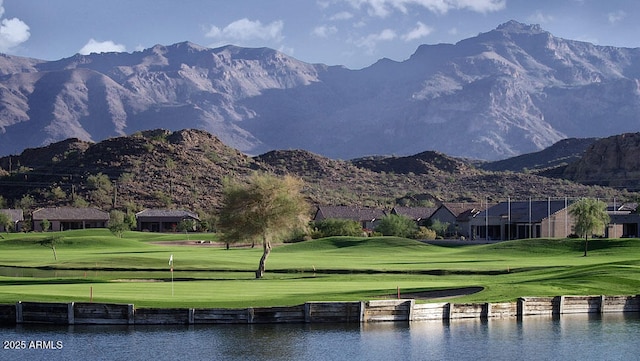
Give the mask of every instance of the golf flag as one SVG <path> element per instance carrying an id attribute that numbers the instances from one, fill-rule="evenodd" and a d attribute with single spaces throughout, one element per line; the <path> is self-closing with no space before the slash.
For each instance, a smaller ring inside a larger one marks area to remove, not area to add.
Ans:
<path id="1" fill-rule="evenodd" d="M 173 272 L 173 254 L 171 254 L 169 260 L 169 264 L 171 268 L 171 272 Z"/>

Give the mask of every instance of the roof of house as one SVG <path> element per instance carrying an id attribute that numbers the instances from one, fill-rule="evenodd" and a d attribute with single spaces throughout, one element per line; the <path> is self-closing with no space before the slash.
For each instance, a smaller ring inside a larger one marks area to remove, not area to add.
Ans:
<path id="1" fill-rule="evenodd" d="M 32 217 L 35 220 L 41 220 L 46 219 L 50 221 L 70 221 L 93 220 L 103 220 L 108 221 L 110 218 L 109 213 L 96 208 L 86 208 L 64 207 L 57 207 L 55 208 L 42 208 L 33 212 Z"/>
<path id="2" fill-rule="evenodd" d="M 636 212 L 636 211 L 638 207 L 638 203 L 608 203 L 607 206 L 607 212 L 612 213 L 631 213 Z"/>
<path id="3" fill-rule="evenodd" d="M 640 223 L 640 214 L 634 213 L 630 213 L 632 214 L 616 214 L 610 215 L 610 223 Z"/>
<path id="4" fill-rule="evenodd" d="M 9 216 L 12 221 L 12 222 L 16 222 L 23 221 L 24 217 L 22 209 L 0 209 L 0 213 L 3 213 Z"/>
<path id="5" fill-rule="evenodd" d="M 192 219 L 199 220 L 199 216 L 195 213 L 184 210 L 160 209 L 146 209 L 142 211 L 135 214 L 137 218 L 143 217 L 164 218 L 170 218 L 177 219 L 175 218 L 184 219 L 190 218 Z"/>
<path id="6" fill-rule="evenodd" d="M 520 201 L 502 202 L 496 205 L 491 206 L 488 210 L 488 217 L 495 217 L 510 218 L 512 223 L 528 223 L 530 219 L 534 223 L 538 223 L 561 210 L 566 208 L 567 203 L 563 200 L 547 200 L 543 201 Z M 482 218 L 487 216 L 487 210 L 484 210 L 476 215 L 476 218 Z"/>
<path id="7" fill-rule="evenodd" d="M 364 207 L 338 206 L 319 206 L 314 217 L 314 220 L 331 218 L 336 219 L 349 219 L 357 221 L 369 221 L 382 218 L 386 216 L 385 211 L 380 209 Z"/>
<path id="8" fill-rule="evenodd" d="M 448 203 L 444 203 L 439 207 L 443 207 L 448 210 L 455 216 L 457 221 L 466 221 L 477 214 L 482 210 L 485 209 L 485 204 L 481 203 L 471 203 L 467 202 L 463 203 Z"/>
<path id="9" fill-rule="evenodd" d="M 391 211 L 392 214 L 395 214 L 408 217 L 414 220 L 425 220 L 431 217 L 438 207 L 413 207 L 395 206 Z"/>

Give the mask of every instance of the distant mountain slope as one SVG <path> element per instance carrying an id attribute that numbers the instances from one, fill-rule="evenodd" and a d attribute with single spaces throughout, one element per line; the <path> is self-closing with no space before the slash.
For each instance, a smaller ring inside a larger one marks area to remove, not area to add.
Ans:
<path id="1" fill-rule="evenodd" d="M 75 55 L 55 62 L 6 56 L 0 59 L 0 156 L 70 138 L 95 141 L 149 129 L 202 129 L 214 134 L 224 143 L 247 154 L 261 154 L 273 149 L 302 149 L 335 159 L 347 159 L 375 155 L 411 155 L 431 150 L 454 156 L 476 159 L 497 160 L 541 150 L 566 138 L 603 137 L 640 130 L 640 49 L 616 48 L 557 38 L 537 26 L 510 21 L 492 30 L 454 44 L 421 45 L 409 59 L 400 62 L 384 59 L 362 70 L 350 70 L 343 67 L 304 63 L 272 49 L 262 48 L 251 49 L 232 46 L 210 49 L 186 42 L 165 46 L 159 45 L 139 52 Z"/>
<path id="2" fill-rule="evenodd" d="M 589 146 L 581 159 L 567 166 L 562 175 L 566 179 L 585 184 L 606 186 L 625 189 L 632 191 L 640 191 L 640 133 L 628 133 L 602 139 Z"/>
<path id="3" fill-rule="evenodd" d="M 571 138 L 562 140 L 547 148 L 538 152 L 529 153 L 506 159 L 497 161 L 484 163 L 478 166 L 482 169 L 492 171 L 508 171 L 521 172 L 525 170 L 540 170 L 548 168 L 552 168 L 573 163 L 581 159 L 587 148 L 597 141 L 596 137 L 583 139 Z"/>
<path id="4" fill-rule="evenodd" d="M 530 174 L 487 172 L 470 167 L 466 162 L 436 153 L 428 152 L 406 157 L 382 157 L 378 163 L 371 158 L 357 166 L 357 162 L 334 160 L 303 150 L 287 150 L 273 151 L 254 157 L 250 157 L 226 145 L 209 133 L 198 130 L 183 130 L 172 132 L 164 130 L 137 132 L 130 136 L 112 138 L 96 143 L 70 139 L 41 148 L 28 149 L 18 156 L 0 157 L 0 196 L 12 207 L 34 208 L 44 206 L 75 205 L 91 205 L 107 210 L 112 208 L 138 210 L 145 208 L 184 208 L 196 211 L 211 211 L 220 205 L 223 184 L 226 180 L 243 181 L 255 170 L 279 175 L 288 174 L 304 179 L 305 185 L 303 192 L 311 204 L 372 206 L 390 208 L 398 202 L 408 205 L 422 205 L 426 202 L 478 202 L 488 198 L 497 200 L 512 197 L 617 196 L 621 199 L 629 194 L 597 186 L 586 186 Z M 112 187 L 101 188 L 96 185 L 96 178 L 109 178 Z"/>

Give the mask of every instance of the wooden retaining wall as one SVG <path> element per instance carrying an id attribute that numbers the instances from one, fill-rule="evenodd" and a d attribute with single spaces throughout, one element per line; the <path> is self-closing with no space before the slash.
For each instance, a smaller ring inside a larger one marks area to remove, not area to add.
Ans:
<path id="1" fill-rule="evenodd" d="M 559 296 L 555 297 L 526 297 L 510 303 L 486 303 L 476 304 L 436 303 L 416 304 L 414 300 L 403 299 L 395 300 L 377 300 L 362 302 L 309 302 L 302 305 L 286 307 L 272 307 L 237 309 L 195 309 L 172 308 L 168 309 L 146 308 L 136 308 L 130 304 L 70 303 L 53 303 L 19 302 L 14 305 L 0 305 L 0 325 L 30 324 L 28 323 L 69 325 L 78 324 L 117 324 L 130 325 L 203 324 L 311 323 L 402 322 L 434 320 L 479 319 L 536 316 L 549 316 L 565 314 L 590 313 L 640 312 L 640 296 Z"/>
<path id="2" fill-rule="evenodd" d="M 407 321 L 411 320 L 411 315 L 415 301 L 413 300 L 378 300 L 374 301 L 365 302 L 365 306 L 362 312 L 362 322 L 402 321 Z"/>
<path id="3" fill-rule="evenodd" d="M 12 305 L 0 305 L 0 325 L 15 325 L 16 323 L 16 306 Z"/>
<path id="4" fill-rule="evenodd" d="M 305 323 L 343 323 L 360 322 L 362 313 L 365 308 L 365 302 L 309 302 L 305 304 Z"/>
<path id="5" fill-rule="evenodd" d="M 134 306 L 131 304 L 112 304 L 90 303 L 74 303 L 73 312 L 73 324 L 134 324 Z"/>

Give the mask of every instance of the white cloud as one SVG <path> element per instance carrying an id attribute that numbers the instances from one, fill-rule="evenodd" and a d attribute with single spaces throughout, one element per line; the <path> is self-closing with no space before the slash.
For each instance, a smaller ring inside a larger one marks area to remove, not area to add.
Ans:
<path id="1" fill-rule="evenodd" d="M 545 14 L 541 11 L 539 10 L 532 15 L 528 17 L 529 22 L 533 23 L 542 24 L 548 23 L 553 21 L 554 19 L 555 18 L 551 15 Z"/>
<path id="2" fill-rule="evenodd" d="M 465 9 L 481 13 L 485 13 L 497 11 L 505 9 L 506 5 L 506 0 L 344 0 L 351 4 L 355 8 L 360 8 L 365 7 L 370 15 L 381 17 L 387 17 L 394 9 L 403 13 L 408 13 L 408 7 L 413 6 L 417 6 L 425 8 L 433 13 L 444 14 L 451 10 L 460 10 Z"/>
<path id="3" fill-rule="evenodd" d="M 126 47 L 121 44 L 117 44 L 110 40 L 101 42 L 95 40 L 92 38 L 77 52 L 83 55 L 87 55 L 93 53 L 118 52 L 122 52 L 126 51 Z"/>
<path id="4" fill-rule="evenodd" d="M 417 22 L 416 27 L 407 33 L 402 36 L 402 39 L 407 42 L 423 38 L 429 35 L 433 32 L 433 28 L 428 26 L 421 22 Z"/>
<path id="5" fill-rule="evenodd" d="M 278 42 L 282 41 L 284 39 L 282 32 L 284 24 L 280 20 L 264 25 L 259 21 L 252 21 L 246 18 L 244 18 L 233 22 L 221 29 L 216 26 L 212 26 L 209 31 L 204 35 L 207 37 L 231 42 L 252 40 L 256 39 L 261 40 L 272 40 Z"/>
<path id="6" fill-rule="evenodd" d="M 0 51 L 6 51 L 19 45 L 27 41 L 30 36 L 29 26 L 21 20 L 16 18 L 12 18 L 10 19 L 2 19 L 0 22 Z M 0 18 L 3 16 L 5 11 L 3 5 L 3 1 L 0 0 Z"/>
<path id="7" fill-rule="evenodd" d="M 335 21 L 339 21 L 348 20 L 354 17 L 355 16 L 351 13 L 346 11 L 344 11 L 335 14 L 329 18 L 330 20 Z"/>
<path id="8" fill-rule="evenodd" d="M 627 14 L 624 11 L 620 10 L 618 11 L 609 13 L 608 16 L 608 21 L 612 24 L 614 24 L 622 20 L 626 17 Z"/>
<path id="9" fill-rule="evenodd" d="M 394 30 L 388 29 L 383 29 L 380 33 L 372 34 L 354 41 L 354 44 L 358 47 L 365 48 L 368 54 L 373 54 L 378 43 L 384 41 L 390 41 L 396 39 L 397 35 Z"/>
<path id="10" fill-rule="evenodd" d="M 333 34 L 337 33 L 338 29 L 334 26 L 330 26 L 322 25 L 324 26 L 319 26 L 314 28 L 312 32 L 312 35 L 322 38 L 326 38 Z"/>

